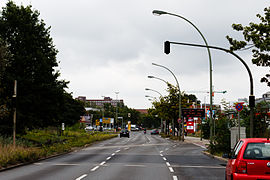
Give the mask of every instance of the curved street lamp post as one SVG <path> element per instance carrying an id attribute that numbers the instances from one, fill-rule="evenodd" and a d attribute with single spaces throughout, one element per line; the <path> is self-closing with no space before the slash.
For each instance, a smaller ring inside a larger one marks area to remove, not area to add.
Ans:
<path id="1" fill-rule="evenodd" d="M 165 66 L 154 63 L 151 64 L 157 66 L 158 66 L 163 68 L 167 70 L 172 74 L 176 81 L 179 92 L 179 117 L 178 117 L 180 121 L 181 119 L 181 94 L 180 87 L 178 81 L 176 77 L 172 71 L 166 67 Z M 181 140 L 184 141 L 184 122 L 182 119 L 182 136 L 180 136 L 180 133 L 179 134 L 179 139 L 180 141 L 180 137 L 181 137 Z M 179 131 L 180 131 L 181 127 L 180 122 L 179 125 Z"/>
<path id="2" fill-rule="evenodd" d="M 212 83 L 212 63 L 210 49 L 207 47 L 208 55 L 209 59 L 210 77 L 210 140 L 212 140 L 213 132 L 213 118 L 212 113 L 213 108 L 212 91 L 213 86 Z M 159 10 L 154 10 L 152 13 L 159 16 L 162 15 L 169 15 L 173 16 L 178 17 L 184 20 L 190 24 L 195 28 L 202 38 L 206 46 L 209 46 L 205 38 L 199 29 L 190 21 L 184 17 L 179 15 L 163 11 Z"/>
<path id="3" fill-rule="evenodd" d="M 159 92 L 153 89 L 147 88 L 144 89 L 147 91 L 151 91 L 155 92 L 159 94 L 161 98 L 163 98 L 162 94 Z M 161 126 L 160 124 L 161 128 L 161 132 L 163 133 L 164 132 L 163 127 L 163 120 L 161 117 Z"/>
<path id="4" fill-rule="evenodd" d="M 237 58 L 245 67 L 248 73 L 250 81 L 250 93 L 249 98 L 250 116 L 250 135 L 251 139 L 253 137 L 254 125 L 254 115 L 255 99 L 254 92 L 253 87 L 254 89 L 253 82 L 253 78 L 250 70 L 248 66 L 244 60 L 239 56 L 232 51 L 227 49 L 215 46 L 210 46 L 195 44 L 190 43 L 172 42 L 166 41 L 165 44 L 167 43 L 170 47 L 170 44 L 182 45 L 186 46 L 201 47 L 215 49 L 223 51 L 231 54 Z"/>

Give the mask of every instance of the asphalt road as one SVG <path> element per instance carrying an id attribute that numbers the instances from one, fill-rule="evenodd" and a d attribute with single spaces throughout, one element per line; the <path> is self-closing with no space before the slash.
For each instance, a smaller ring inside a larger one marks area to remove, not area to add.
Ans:
<path id="1" fill-rule="evenodd" d="M 98 143 L 77 152 L 73 152 L 65 155 L 41 161 L 40 162 L 4 171 L 0 173 L 0 180 L 145 180 L 175 180 L 202 179 L 206 180 L 217 179 L 224 179 L 224 171 L 225 169 L 224 162 L 208 157 L 201 153 L 202 147 L 192 144 L 184 142 L 175 142 L 162 138 L 157 135 L 143 134 L 143 132 L 132 132 L 130 138 L 115 138 Z"/>

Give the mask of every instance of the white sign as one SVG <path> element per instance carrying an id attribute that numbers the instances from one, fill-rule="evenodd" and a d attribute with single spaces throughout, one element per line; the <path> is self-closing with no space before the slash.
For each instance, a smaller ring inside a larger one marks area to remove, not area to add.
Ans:
<path id="1" fill-rule="evenodd" d="M 62 123 L 62 128 L 63 132 L 65 129 L 65 125 L 66 124 Z"/>

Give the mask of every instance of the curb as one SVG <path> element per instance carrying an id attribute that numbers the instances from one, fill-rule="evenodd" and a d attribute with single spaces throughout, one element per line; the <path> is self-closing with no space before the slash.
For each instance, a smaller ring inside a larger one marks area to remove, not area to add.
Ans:
<path id="1" fill-rule="evenodd" d="M 13 169 L 19 167 L 31 164 L 44 160 L 49 159 L 63 155 L 73 152 L 74 151 L 69 151 L 67 152 L 66 152 L 58 154 L 53 155 L 46 157 L 41 158 L 33 161 L 21 163 L 13 165 L 8 166 L 0 169 L 0 173 L 1 172 Z"/>
<path id="2" fill-rule="evenodd" d="M 214 155 L 213 155 L 206 151 L 202 151 L 203 155 L 204 153 L 205 155 L 210 157 L 213 158 L 226 162 L 229 160 L 225 158 L 224 158 Z"/>

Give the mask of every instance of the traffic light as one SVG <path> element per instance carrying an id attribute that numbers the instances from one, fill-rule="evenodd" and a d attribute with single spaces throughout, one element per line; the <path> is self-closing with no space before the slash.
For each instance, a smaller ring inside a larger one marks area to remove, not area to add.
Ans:
<path id="1" fill-rule="evenodd" d="M 164 44 L 164 50 L 165 54 L 169 54 L 170 52 L 170 42 L 169 41 L 165 41 Z"/>
<path id="2" fill-rule="evenodd" d="M 249 107 L 255 107 L 255 96 L 251 95 L 249 97 Z"/>

